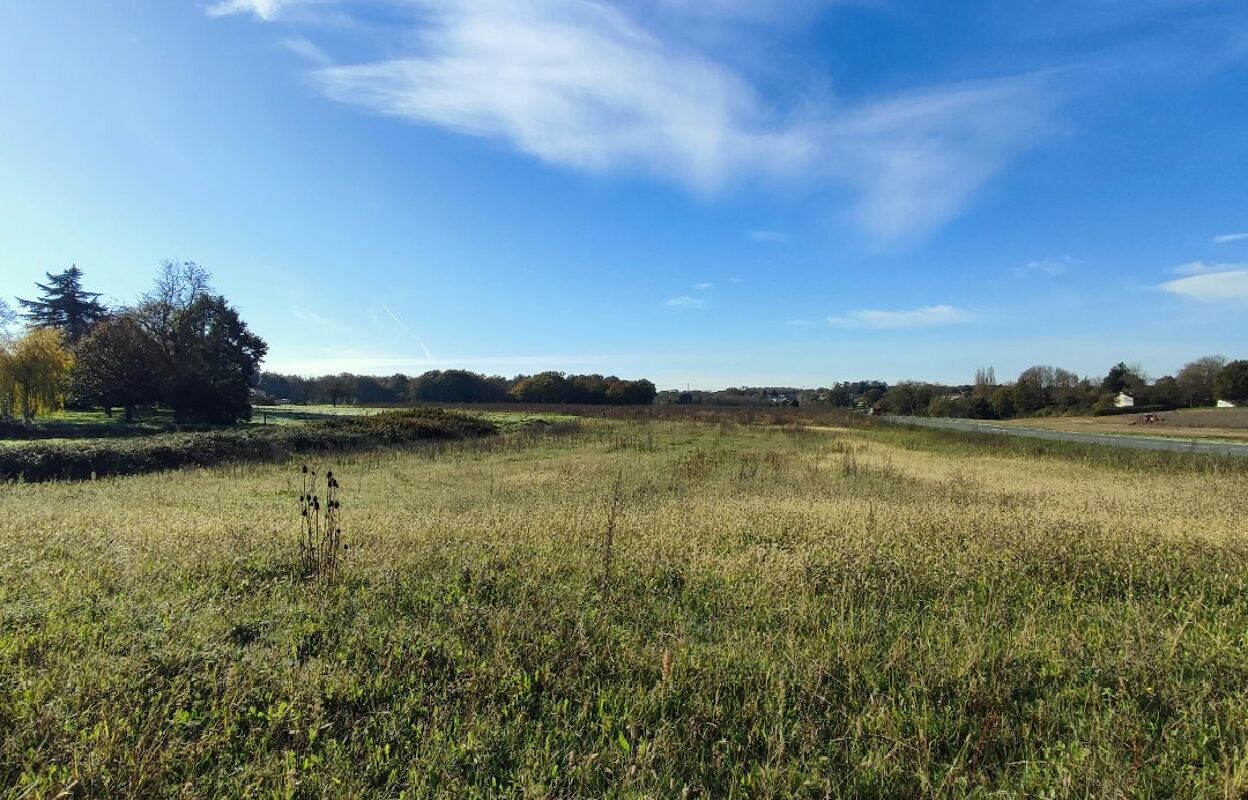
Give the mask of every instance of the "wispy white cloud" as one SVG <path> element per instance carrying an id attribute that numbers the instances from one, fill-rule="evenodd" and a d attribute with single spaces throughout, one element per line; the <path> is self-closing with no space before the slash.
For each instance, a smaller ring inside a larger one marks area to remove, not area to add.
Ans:
<path id="1" fill-rule="evenodd" d="M 935 305 L 906 310 L 861 310 L 851 311 L 843 315 L 829 317 L 827 322 L 838 327 L 886 329 L 926 327 L 959 323 L 968 321 L 971 316 L 968 311 L 948 305 Z"/>
<path id="2" fill-rule="evenodd" d="M 1025 277 L 1029 275 L 1043 275 L 1049 277 L 1057 277 L 1067 272 L 1069 268 L 1077 263 L 1071 256 L 1067 255 L 1057 258 L 1052 257 L 1031 261 L 1019 267 L 1011 269 L 1010 272 L 1017 277 Z"/>
<path id="3" fill-rule="evenodd" d="M 778 182 L 815 188 L 845 184 L 856 190 L 850 216 L 871 235 L 890 242 L 919 237 L 958 214 L 983 184 L 1047 133 L 1054 105 L 1046 80 L 1033 76 L 937 86 L 853 105 L 805 94 L 798 108 L 764 96 L 743 72 L 707 55 L 678 25 L 658 25 L 640 4 L 569 0 L 527 3 L 480 0 L 408 0 L 414 33 L 395 57 L 319 68 L 314 73 L 317 85 L 330 98 L 398 118 L 504 142 L 520 152 L 557 166 L 588 172 L 647 174 L 706 194 L 740 182 Z M 217 14 L 247 11 L 262 19 L 275 19 L 292 0 L 223 0 L 209 9 Z M 761 4 L 716 0 L 721 20 L 741 25 Z M 779 231 L 751 231 L 755 241 L 783 241 Z M 674 6 L 709 8 L 705 5 L 669 0 L 659 5 L 669 13 Z M 812 0 L 798 4 L 808 9 L 821 4 Z"/>
<path id="4" fill-rule="evenodd" d="M 344 10 L 334 10 L 338 7 L 346 5 L 338 0 L 216 0 L 207 5 L 205 10 L 208 15 L 214 17 L 223 17 L 233 15 L 249 15 L 266 22 L 280 21 L 285 22 L 306 22 L 328 25 L 342 26 L 351 24 L 351 19 Z"/>
<path id="5" fill-rule="evenodd" d="M 1234 300 L 1248 300 L 1248 264 L 1225 264 L 1214 270 L 1204 269 L 1186 273 L 1186 276 L 1162 283 L 1157 287 L 1171 294 L 1206 302 Z M 1195 261 L 1190 267 L 1200 263 Z"/>
<path id="6" fill-rule="evenodd" d="M 701 282 L 693 285 L 693 289 L 700 291 L 706 291 L 713 288 L 714 284 L 710 282 Z"/>
<path id="7" fill-rule="evenodd" d="M 1216 272 L 1239 269 L 1246 266 L 1238 263 L 1222 264 L 1210 264 L 1200 260 L 1197 260 L 1172 267 L 1168 270 L 1173 274 L 1182 276 L 1189 275 L 1198 275 Z"/>
<path id="8" fill-rule="evenodd" d="M 270 21 L 276 18 L 283 7 L 287 4 L 287 0 L 220 0 L 207 7 L 206 11 L 211 16 L 223 16 L 241 13 L 250 13 L 263 20 Z"/>
<path id="9" fill-rule="evenodd" d="M 332 65 L 332 59 L 318 46 L 303 36 L 291 36 L 282 40 L 281 45 L 292 53 L 319 67 L 326 67 Z"/>
<path id="10" fill-rule="evenodd" d="M 299 306 L 293 306 L 290 311 L 296 319 L 305 324 L 316 328 L 324 332 L 330 332 L 344 334 L 350 334 L 354 332 L 351 326 L 338 320 L 323 316 L 309 309 Z"/>
<path id="11" fill-rule="evenodd" d="M 737 277 L 733 277 L 728 279 L 729 283 L 738 284 L 743 283 L 744 279 Z"/>
<path id="12" fill-rule="evenodd" d="M 1218 244 L 1223 244 L 1241 241 L 1248 240 L 1248 232 L 1240 232 L 1220 235 L 1212 237 L 1211 242 Z"/>
<path id="13" fill-rule="evenodd" d="M 664 301 L 663 305 L 668 307 L 679 308 L 703 308 L 706 303 L 704 298 L 689 296 L 677 296 Z"/>
<path id="14" fill-rule="evenodd" d="M 762 243 L 781 243 L 788 241 L 788 235 L 781 231 L 766 229 L 754 229 L 747 232 L 747 237 L 752 241 Z"/>
<path id="15" fill-rule="evenodd" d="M 860 195 L 852 214 L 865 229 L 887 241 L 918 238 L 953 218 L 969 201 L 973 194 L 1018 155 L 1048 133 L 1054 101 L 1043 76 L 1021 76 L 988 81 L 941 86 L 890 98 L 848 111 L 832 123 L 818 153 L 819 160 L 836 176 L 856 187 Z"/>

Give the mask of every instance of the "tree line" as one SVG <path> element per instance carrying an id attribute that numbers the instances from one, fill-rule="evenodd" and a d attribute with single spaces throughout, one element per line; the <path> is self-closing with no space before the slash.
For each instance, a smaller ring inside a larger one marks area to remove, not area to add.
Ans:
<path id="1" fill-rule="evenodd" d="M 109 308 L 83 286 L 83 272 L 76 265 L 37 284 L 38 298 L 18 300 L 19 311 L 0 300 L 0 417 L 32 418 L 62 406 L 121 408 L 129 421 L 138 407 L 156 405 L 172 410 L 176 421 L 227 424 L 249 417 L 252 402 L 288 402 L 301 404 L 522 403 L 605 405 L 631 405 L 655 403 L 733 405 L 826 405 L 894 414 L 998 419 L 1045 414 L 1113 413 L 1120 394 L 1131 396 L 1134 410 L 1208 406 L 1217 401 L 1248 405 L 1248 361 L 1209 355 L 1190 362 L 1174 374 L 1150 380 L 1139 367 L 1119 362 L 1096 380 L 1048 364 L 1029 367 L 1013 381 L 998 384 L 992 367 L 978 369 L 973 384 L 953 385 L 918 382 L 847 381 L 814 390 L 789 387 L 735 387 L 719 391 L 657 391 L 652 382 L 592 374 L 579 375 L 550 371 L 507 378 L 454 369 L 378 377 L 346 373 L 312 377 L 258 371 L 268 346 L 248 328 L 236 309 L 212 288 L 209 273 L 194 262 L 164 261 L 151 288 L 132 303 Z M 27 324 L 24 333 L 12 330 L 20 320 Z"/>
<path id="2" fill-rule="evenodd" d="M 345 373 L 312 377 L 265 372 L 259 375 L 256 386 L 258 402 L 312 404 L 507 403 L 515 402 L 557 404 L 610 405 L 652 404 L 656 395 L 655 385 L 646 379 L 630 380 L 596 374 L 574 375 L 551 371 L 513 377 L 489 376 L 465 370 L 431 370 L 415 377 L 400 373 L 383 377 Z"/>
<path id="3" fill-rule="evenodd" d="M 1015 380 L 998 383 L 993 367 L 978 369 L 973 383 L 957 385 L 907 380 L 892 385 L 878 380 L 843 381 L 815 389 L 787 387 L 734 387 L 718 391 L 668 390 L 659 393 L 656 402 L 661 404 L 730 406 L 819 405 L 876 413 L 915 416 L 936 416 L 997 419 L 1042 415 L 1116 413 L 1119 394 L 1131 396 L 1133 411 L 1212 406 L 1217 401 L 1248 405 L 1248 360 L 1231 361 L 1222 356 L 1206 356 L 1187 363 L 1177 373 L 1150 380 L 1140 367 L 1118 362 L 1101 378 L 1082 377 L 1067 369 L 1040 364 L 1023 370 Z"/>
<path id="4" fill-rule="evenodd" d="M 0 415 L 32 420 L 36 415 L 62 407 L 101 407 L 110 414 L 119 407 L 130 421 L 137 406 L 158 405 L 171 409 L 177 422 L 231 423 L 250 415 L 250 392 L 268 346 L 252 332 L 224 296 L 213 290 L 209 273 L 194 262 L 166 261 L 161 265 L 153 286 L 132 303 L 109 308 L 99 301 L 100 294 L 83 288 L 83 271 L 76 266 L 57 274 L 46 273 L 47 283 L 37 283 L 38 298 L 18 300 L 19 312 L 0 300 Z M 11 330 L 18 321 L 26 322 L 25 332 L 15 333 Z"/>
<path id="5" fill-rule="evenodd" d="M 849 409 L 869 409 L 882 398 L 890 387 L 886 382 L 875 380 L 835 382 L 831 387 L 822 387 L 815 389 L 792 387 L 731 387 L 721 390 L 665 390 L 657 394 L 656 403 L 663 405 L 707 405 L 724 407 L 745 406 L 797 406 L 813 404 L 820 404 Z"/>
<path id="6" fill-rule="evenodd" d="M 1101 378 L 1080 377 L 1072 371 L 1046 365 L 1032 366 L 1022 371 L 1014 381 L 998 384 L 992 367 L 978 369 L 974 383 L 958 386 L 906 381 L 890 387 L 870 409 L 887 414 L 995 419 L 1061 414 L 1101 414 L 1118 412 L 1119 395 L 1131 397 L 1130 411 L 1142 411 L 1211 406 L 1219 400 L 1237 405 L 1248 404 L 1248 360 L 1231 361 L 1222 356 L 1206 356 L 1187 363 L 1177 373 L 1150 380 L 1140 367 L 1118 362 Z"/>

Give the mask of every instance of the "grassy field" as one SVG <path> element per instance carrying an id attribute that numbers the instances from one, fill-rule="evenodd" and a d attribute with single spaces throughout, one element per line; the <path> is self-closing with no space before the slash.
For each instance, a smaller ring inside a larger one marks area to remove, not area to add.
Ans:
<path id="1" fill-rule="evenodd" d="M 278 406 L 253 406 L 250 424 L 294 424 L 331 417 L 368 415 L 379 413 L 386 409 L 363 406 L 353 406 L 349 405 L 335 406 L 326 404 L 288 405 Z"/>
<path id="2" fill-rule="evenodd" d="M 65 410 L 42 414 L 31 424 L 0 421 L 0 446 L 34 440 L 59 441 L 90 438 L 95 439 L 134 438 L 168 433 L 180 430 L 219 430 L 224 426 L 202 425 L 178 425 L 169 409 L 141 408 L 136 411 L 133 421 L 127 422 L 122 412 L 116 409 L 110 417 L 101 410 Z M 299 406 L 254 406 L 252 419 L 235 427 L 244 428 L 256 425 L 295 424 L 318 420 L 377 413 L 384 410 L 364 407 L 319 405 Z"/>
<path id="3" fill-rule="evenodd" d="M 1157 436 L 1190 439 L 1218 439 L 1236 441 L 1248 441 L 1248 408 L 1210 409 L 1183 409 L 1158 413 L 1161 423 L 1143 424 L 1141 414 L 1113 416 L 1059 417 L 1032 418 L 1008 421 L 1000 424 L 1082 433 L 1123 434 Z"/>
<path id="4" fill-rule="evenodd" d="M 1242 798 L 1248 790 L 1248 473 L 1231 462 L 1011 442 L 992 447 L 942 432 L 596 419 L 519 428 L 494 438 L 345 455 L 331 464 L 342 485 L 346 564 L 335 582 L 302 576 L 297 552 L 299 463 L 244 465 L 94 481 L 0 486 L 0 790 L 6 797 L 1107 797 Z"/>

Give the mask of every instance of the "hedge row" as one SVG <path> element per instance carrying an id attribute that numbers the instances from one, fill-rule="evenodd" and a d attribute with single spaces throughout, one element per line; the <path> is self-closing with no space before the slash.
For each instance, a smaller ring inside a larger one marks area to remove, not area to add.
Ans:
<path id="1" fill-rule="evenodd" d="M 347 450 L 428 440 L 448 440 L 495 434 L 498 426 L 477 416 L 440 409 L 421 408 L 387 412 L 370 416 L 340 417 L 298 425 L 254 427 L 204 432 L 162 434 L 133 439 L 106 439 L 0 446 L 0 480 L 44 481 L 89 479 L 93 476 L 133 474 L 179 468 L 209 466 L 225 462 L 274 460 L 300 453 Z"/>
<path id="2" fill-rule="evenodd" d="M 1164 412 L 1174 410 L 1174 406 L 1168 405 L 1157 404 L 1155 405 L 1147 405 L 1105 408 L 1094 411 L 1094 416 L 1122 416 L 1134 414 Z"/>

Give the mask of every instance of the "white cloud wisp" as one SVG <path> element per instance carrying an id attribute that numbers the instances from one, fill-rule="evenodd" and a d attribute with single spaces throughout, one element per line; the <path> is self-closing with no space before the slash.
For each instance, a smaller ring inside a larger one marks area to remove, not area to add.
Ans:
<path id="1" fill-rule="evenodd" d="M 967 322 L 970 318 L 969 312 L 949 305 L 936 305 L 904 310 L 878 310 L 870 309 L 851 311 L 843 315 L 829 317 L 828 322 L 834 326 L 847 328 L 886 329 L 899 329 L 938 326 Z"/>
<path id="2" fill-rule="evenodd" d="M 1187 273 L 1186 276 L 1162 283 L 1158 288 L 1171 294 L 1205 302 L 1248 300 L 1248 264 L 1219 265 L 1220 269 L 1213 271 L 1207 270 Z"/>
<path id="3" fill-rule="evenodd" d="M 315 68 L 315 84 L 329 98 L 403 120 L 503 142 L 517 151 L 559 167 L 597 174 L 614 173 L 649 175 L 705 195 L 742 182 L 779 182 L 814 189 L 846 185 L 854 191 L 849 217 L 870 235 L 887 243 L 918 238 L 955 217 L 985 183 L 1048 133 L 1054 103 L 1046 81 L 1034 75 L 946 85 L 852 104 L 805 98 L 797 109 L 760 93 L 745 75 L 667 30 L 629 4 L 581 0 L 502 2 L 491 0 L 390 0 L 410 10 L 413 30 L 397 53 L 381 59 Z M 214 14 L 249 12 L 262 19 L 273 20 L 291 0 L 223 0 L 209 9 Z M 725 12 L 725 25 L 745 18 Z M 779 241 L 765 231 L 758 241 Z"/>

